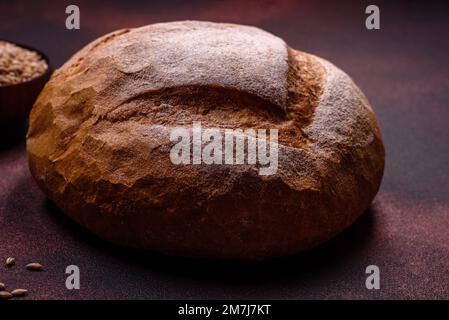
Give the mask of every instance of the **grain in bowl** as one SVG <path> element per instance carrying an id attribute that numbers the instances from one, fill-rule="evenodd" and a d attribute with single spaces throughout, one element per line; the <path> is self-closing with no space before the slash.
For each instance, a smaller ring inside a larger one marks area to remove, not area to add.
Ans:
<path id="1" fill-rule="evenodd" d="M 47 61 L 38 53 L 5 41 L 0 41 L 0 86 L 5 86 L 12 85 L 28 81 L 37 77 L 45 73 L 48 68 Z"/>

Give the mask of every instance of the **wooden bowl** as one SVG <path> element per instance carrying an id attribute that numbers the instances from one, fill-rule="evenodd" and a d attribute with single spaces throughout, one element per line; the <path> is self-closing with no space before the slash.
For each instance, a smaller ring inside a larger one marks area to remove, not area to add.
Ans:
<path id="1" fill-rule="evenodd" d="M 53 71 L 49 60 L 47 56 L 34 48 L 7 40 L 0 39 L 3 41 L 9 42 L 23 48 L 36 52 L 41 55 L 48 65 L 47 70 L 42 74 L 34 78 L 21 83 L 4 86 L 0 86 L 0 140 L 4 141 L 13 138 L 24 138 L 26 131 L 26 125 L 29 113 L 36 99 L 50 77 Z"/>

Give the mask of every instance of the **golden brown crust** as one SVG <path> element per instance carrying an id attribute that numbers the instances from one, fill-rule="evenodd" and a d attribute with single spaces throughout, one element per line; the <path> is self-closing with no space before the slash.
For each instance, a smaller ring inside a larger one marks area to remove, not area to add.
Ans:
<path id="1" fill-rule="evenodd" d="M 40 96 L 31 113 L 27 145 L 30 169 L 37 182 L 51 199 L 67 214 L 100 237 L 121 245 L 154 250 L 170 254 L 243 259 L 262 259 L 290 254 L 312 247 L 329 239 L 350 225 L 366 209 L 378 190 L 383 171 L 384 153 L 381 136 L 373 113 L 365 97 L 345 74 L 329 63 L 314 56 L 288 48 L 287 94 L 286 105 L 282 106 L 252 92 L 227 86 L 189 85 L 142 90 L 142 72 L 124 73 L 115 69 L 108 56 L 101 53 L 117 41 L 131 41 L 133 30 L 98 40 L 78 53 L 54 75 Z M 279 171 L 273 176 L 259 176 L 255 165 L 196 165 L 174 166 L 170 160 L 170 129 L 176 126 L 191 127 L 192 121 L 201 121 L 204 127 L 279 129 Z M 234 33 L 239 31 L 237 26 L 227 27 Z"/>

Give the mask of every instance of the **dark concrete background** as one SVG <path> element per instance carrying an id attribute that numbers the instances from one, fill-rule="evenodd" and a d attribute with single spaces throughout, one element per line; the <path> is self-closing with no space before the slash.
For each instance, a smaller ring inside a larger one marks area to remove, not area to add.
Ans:
<path id="1" fill-rule="evenodd" d="M 0 150 L 0 258 L 15 256 L 18 264 L 12 269 L 0 268 L 0 282 L 5 282 L 9 288 L 22 287 L 29 289 L 29 299 L 94 299 L 251 298 L 294 299 L 365 298 L 370 299 L 449 298 L 449 63 L 449 5 L 442 2 L 416 1 L 373 1 L 381 8 L 381 31 L 367 31 L 364 26 L 366 2 L 334 1 L 232 1 L 164 1 L 159 4 L 148 1 L 76 1 L 81 10 L 81 31 L 65 30 L 65 8 L 72 1 L 0 1 L 0 37 L 27 44 L 45 52 L 57 68 L 82 46 L 99 36 L 112 30 L 163 21 L 193 19 L 240 23 L 259 26 L 285 39 L 292 47 L 319 55 L 330 60 L 347 72 L 367 95 L 378 117 L 386 148 L 386 168 L 381 190 L 368 211 L 350 228 L 337 238 L 314 250 L 292 257 L 261 263 L 242 264 L 174 258 L 120 249 L 103 242 L 78 227 L 49 202 L 34 182 L 29 172 L 23 143 L 11 144 L 4 142 Z M 81 291 L 68 291 L 65 287 L 65 267 L 72 263 L 81 268 Z M 371 264 L 379 265 L 381 272 L 381 290 L 370 291 L 365 288 L 365 267 Z M 32 261 L 41 262 L 47 268 L 42 274 L 25 271 L 23 265 Z"/>

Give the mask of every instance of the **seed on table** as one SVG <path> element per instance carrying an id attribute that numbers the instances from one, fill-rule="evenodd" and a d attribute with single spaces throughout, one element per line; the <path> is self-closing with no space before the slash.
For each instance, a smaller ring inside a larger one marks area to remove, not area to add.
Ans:
<path id="1" fill-rule="evenodd" d="M 6 288 L 5 284 L 0 282 L 0 291 L 6 290 L 4 289 Z"/>
<path id="2" fill-rule="evenodd" d="M 16 289 L 11 292 L 12 296 L 17 297 L 22 297 L 26 295 L 27 295 L 28 291 L 25 289 Z"/>
<path id="3" fill-rule="evenodd" d="M 15 265 L 15 259 L 11 257 L 8 257 L 6 260 L 6 265 L 7 267 L 11 267 Z"/>
<path id="4" fill-rule="evenodd" d="M 28 263 L 30 264 L 26 265 L 26 269 L 27 269 L 31 271 L 41 271 L 43 270 L 43 266 L 41 264 L 37 263 Z"/>
<path id="5" fill-rule="evenodd" d="M 14 296 L 12 294 L 6 291 L 0 291 L 0 300 L 5 300 L 10 299 Z"/>

